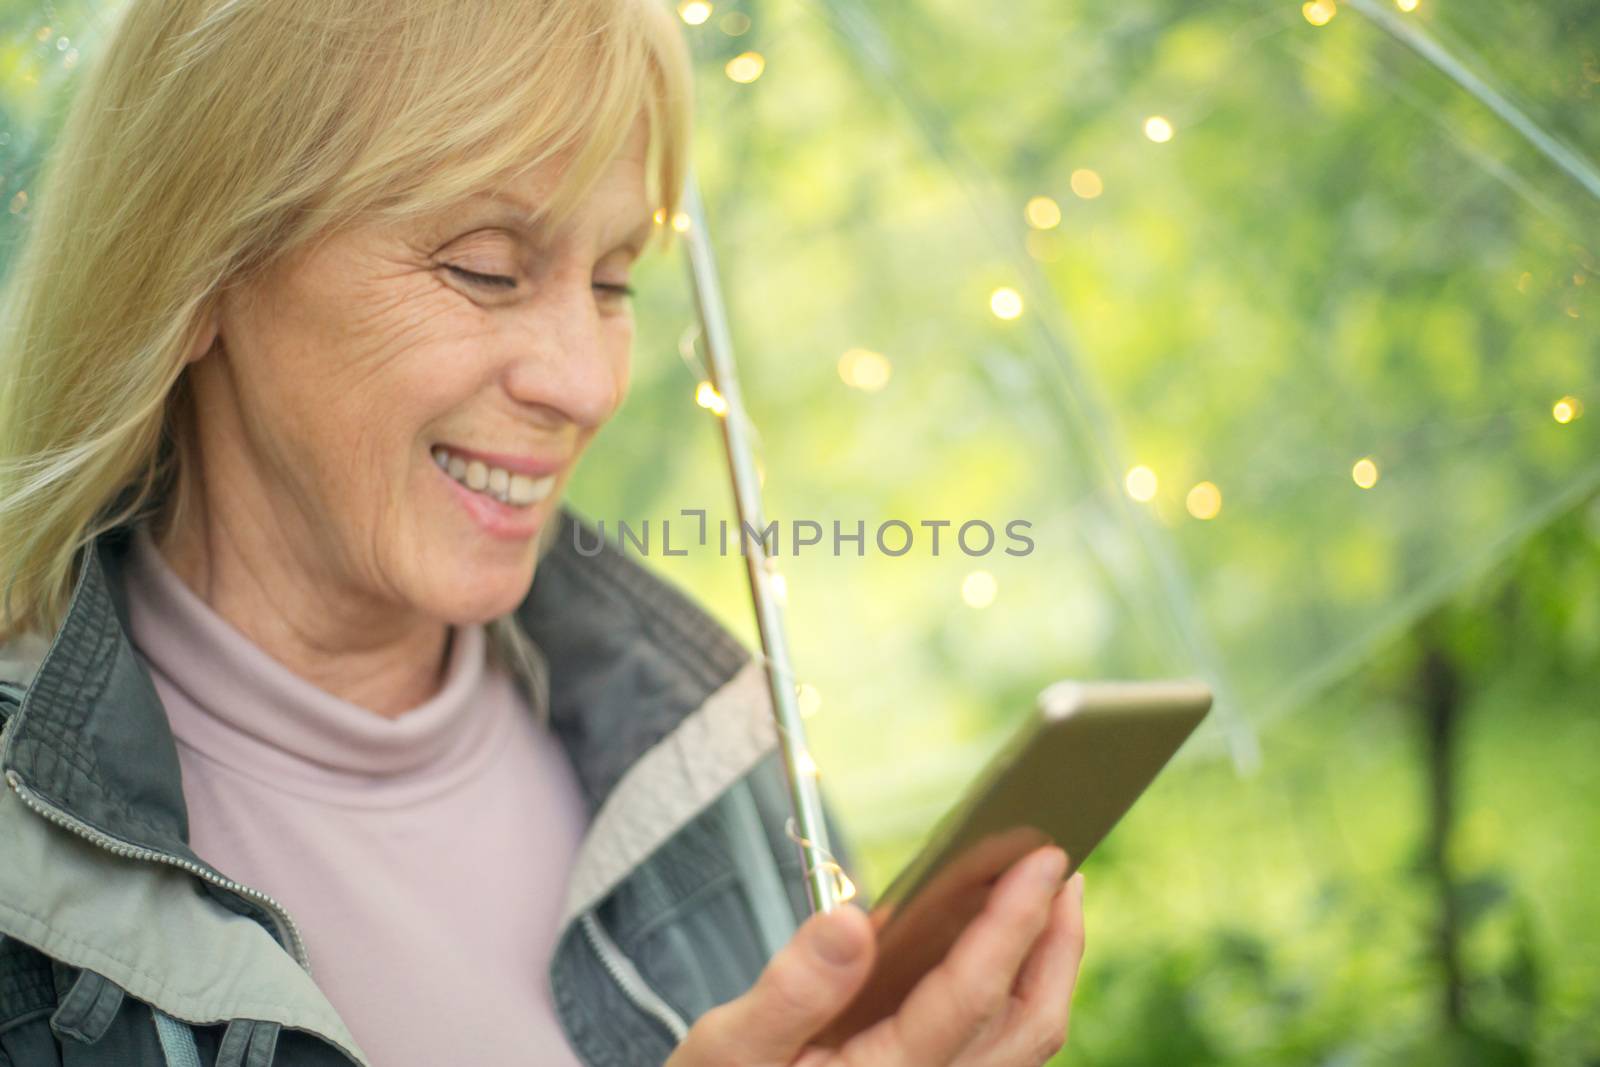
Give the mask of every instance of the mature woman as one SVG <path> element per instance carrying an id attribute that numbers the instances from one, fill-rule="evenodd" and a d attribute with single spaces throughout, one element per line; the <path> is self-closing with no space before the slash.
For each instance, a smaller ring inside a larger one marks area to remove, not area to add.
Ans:
<path id="1" fill-rule="evenodd" d="M 685 167 L 690 71 L 673 19 L 647 0 L 132 0 L 35 190 L 36 217 L 12 280 L 0 366 L 0 716 L 4 721 L 0 837 L 0 1066 L 328 1064 L 1014 1065 L 1040 1063 L 1061 1045 L 1082 942 L 1080 882 L 1062 888 L 1060 851 L 1040 850 L 1009 871 L 955 949 L 893 1016 L 832 1049 L 810 1043 L 863 983 L 874 961 L 874 922 L 855 904 L 808 919 L 759 670 L 740 646 L 686 599 L 616 553 L 579 554 L 558 501 L 575 461 L 624 396 L 630 347 L 629 270 L 678 196 Z"/>

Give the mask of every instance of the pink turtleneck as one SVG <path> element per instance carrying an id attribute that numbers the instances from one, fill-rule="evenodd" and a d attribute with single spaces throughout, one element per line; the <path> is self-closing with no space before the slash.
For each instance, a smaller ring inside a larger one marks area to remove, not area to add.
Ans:
<path id="1" fill-rule="evenodd" d="M 435 697 L 391 720 L 334 697 L 280 665 L 213 611 L 169 567 L 142 526 L 137 529 L 126 575 L 133 646 L 149 667 L 177 741 L 192 847 L 226 876 L 270 894 L 293 916 L 309 952 L 312 974 L 375 1067 L 436 1067 L 441 1064 L 576 1065 L 554 1012 L 547 975 L 569 869 L 587 820 L 573 772 L 561 746 L 535 719 L 510 675 L 487 662 L 487 636 L 481 625 L 453 629 L 446 678 Z"/>

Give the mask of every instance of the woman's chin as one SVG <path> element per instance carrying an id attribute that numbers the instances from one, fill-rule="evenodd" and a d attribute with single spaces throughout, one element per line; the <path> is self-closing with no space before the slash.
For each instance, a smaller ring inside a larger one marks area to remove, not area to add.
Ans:
<path id="1" fill-rule="evenodd" d="M 517 567 L 499 566 L 463 569 L 454 573 L 447 582 L 434 585 L 428 597 L 431 609 L 426 614 L 457 625 L 484 623 L 514 612 L 526 598 L 531 587 L 534 560 L 527 565 Z"/>

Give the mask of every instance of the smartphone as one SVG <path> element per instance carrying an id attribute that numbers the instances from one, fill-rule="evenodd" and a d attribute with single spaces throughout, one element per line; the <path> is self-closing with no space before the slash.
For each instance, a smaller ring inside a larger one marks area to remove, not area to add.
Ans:
<path id="1" fill-rule="evenodd" d="M 969 922 L 984 908 L 990 888 L 1017 859 L 1043 845 L 1055 843 L 1068 852 L 1069 875 L 1082 864 L 1196 728 L 1211 708 L 1212 694 L 1203 683 L 1187 681 L 1058 683 L 1041 692 L 1030 715 L 937 825 L 920 851 L 879 896 L 870 914 L 878 930 L 878 960 L 862 991 L 817 1040 L 831 1047 L 895 1012 L 922 975 L 941 961 Z"/>

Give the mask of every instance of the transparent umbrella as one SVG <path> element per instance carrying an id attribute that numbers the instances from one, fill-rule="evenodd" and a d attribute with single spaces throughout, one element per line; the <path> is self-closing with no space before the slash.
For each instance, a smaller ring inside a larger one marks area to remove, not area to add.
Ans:
<path id="1" fill-rule="evenodd" d="M 762 466 L 792 627 L 793 656 L 816 758 L 854 831 L 869 841 L 914 841 L 1045 682 L 1061 677 L 1201 675 L 1222 698 L 1212 731 L 1193 748 L 1254 766 L 1260 725 L 1295 709 L 1558 512 L 1595 492 L 1600 453 L 1584 403 L 1595 396 L 1596 221 L 1600 219 L 1598 14 L 1579 2 L 1513 10 L 1483 2 L 1131 3 L 916 5 L 681 3 L 700 68 L 699 165 Z M 680 276 L 660 264 L 642 303 L 636 391 L 575 493 L 591 516 L 638 525 L 701 509 L 734 522 L 713 430 L 692 431 L 702 367 Z M 713 545 L 652 562 L 707 596 L 725 619 L 754 638 L 741 567 Z M 1020 519 L 1029 551 L 1005 534 Z"/>
<path id="2" fill-rule="evenodd" d="M 862 843 L 914 841 L 1045 684 L 1055 679 L 1200 675 L 1219 691 L 1219 714 L 1190 750 L 1254 765 L 1260 726 L 1296 708 L 1543 523 L 1593 493 L 1600 474 L 1595 318 L 1600 317 L 1599 14 L 1587 0 L 1511 6 L 1480 0 L 1328 0 L 1187 4 L 1172 0 L 1019 0 L 1011 4 L 687 1 L 677 6 L 699 65 L 697 164 L 764 488 L 799 693 L 815 760 L 853 835 Z M 662 258 L 641 270 L 634 383 L 628 404 L 585 460 L 571 498 L 591 519 L 656 528 L 649 563 L 690 588 L 754 645 L 756 632 L 697 318 L 680 264 Z M 111 5 L 11 3 L 0 69 L 6 247 L 26 219 L 33 162 Z M 675 554 L 662 552 L 661 525 L 671 520 Z"/>

